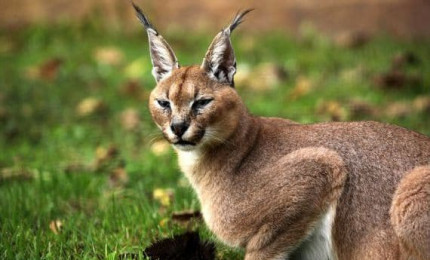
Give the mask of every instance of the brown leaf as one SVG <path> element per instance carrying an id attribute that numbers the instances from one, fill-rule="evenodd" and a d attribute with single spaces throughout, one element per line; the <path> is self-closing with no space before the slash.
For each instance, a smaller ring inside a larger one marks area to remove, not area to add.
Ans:
<path id="1" fill-rule="evenodd" d="M 199 211 L 188 210 L 184 211 L 174 212 L 172 214 L 172 220 L 179 222 L 188 222 L 194 219 L 196 219 L 201 220 L 202 218 L 201 212 Z"/>
<path id="2" fill-rule="evenodd" d="M 414 109 L 419 112 L 423 112 L 430 113 L 430 96 L 419 96 L 414 99 L 412 104 Z"/>
<path id="3" fill-rule="evenodd" d="M 94 164 L 94 166 L 96 170 L 98 169 L 106 163 L 115 159 L 118 157 L 119 153 L 118 149 L 114 146 L 112 145 L 108 147 L 107 148 L 102 146 L 97 147 L 96 150 L 95 154 L 96 158 Z"/>
<path id="4" fill-rule="evenodd" d="M 339 102 L 335 101 L 323 101 L 318 105 L 317 109 L 317 113 L 321 115 L 328 115 L 332 121 L 340 121 L 345 120 L 346 116 L 346 112 L 345 110 Z"/>
<path id="5" fill-rule="evenodd" d="M 386 116 L 390 117 L 391 118 L 403 118 L 409 116 L 412 111 L 411 105 L 407 103 L 403 102 L 395 102 L 390 104 L 386 107 L 385 112 Z"/>
<path id="6" fill-rule="evenodd" d="M 370 40 L 370 36 L 367 34 L 360 32 L 343 32 L 343 33 L 336 35 L 334 39 L 334 42 L 337 46 L 345 48 L 356 48 L 364 46 Z"/>
<path id="7" fill-rule="evenodd" d="M 130 131 L 135 130 L 139 127 L 140 121 L 140 119 L 139 114 L 137 110 L 133 108 L 128 108 L 122 112 L 120 117 L 121 121 L 121 124 L 124 129 Z"/>
<path id="8" fill-rule="evenodd" d="M 106 106 L 100 99 L 89 97 L 90 98 L 86 98 L 79 103 L 76 108 L 77 114 L 82 117 L 88 116 L 94 114 L 103 112 L 106 110 Z"/>
<path id="9" fill-rule="evenodd" d="M 119 49 L 115 47 L 100 47 L 94 51 L 94 56 L 95 60 L 102 64 L 113 65 L 113 66 L 121 64 L 123 60 L 123 56 L 124 56 L 120 49 Z"/>
<path id="10" fill-rule="evenodd" d="M 111 187 L 119 187 L 123 186 L 128 183 L 129 179 L 128 175 L 126 171 L 123 167 L 118 167 L 112 171 L 109 177 L 109 182 Z"/>
<path id="11" fill-rule="evenodd" d="M 31 171 L 27 169 L 19 167 L 11 167 L 9 168 L 4 168 L 0 169 L 0 181 L 20 180 L 29 181 L 27 180 L 32 180 L 34 177 L 34 173 Z"/>
<path id="12" fill-rule="evenodd" d="M 61 220 L 56 219 L 56 220 L 51 221 L 49 225 L 50 230 L 56 235 L 58 235 L 61 231 L 63 224 Z"/>
<path id="13" fill-rule="evenodd" d="M 141 91 L 143 88 L 137 80 L 128 80 L 121 86 L 120 91 L 122 94 L 133 97 L 137 97 L 139 96 Z"/>
<path id="14" fill-rule="evenodd" d="M 354 99 L 349 102 L 349 105 L 350 115 L 352 119 L 360 119 L 364 117 L 371 116 L 375 116 L 377 115 L 377 111 L 376 107 L 366 102 L 366 101 Z"/>
<path id="15" fill-rule="evenodd" d="M 278 64 L 270 63 L 264 63 L 255 68 L 255 69 L 249 76 L 249 80 L 247 86 L 254 90 L 259 91 L 265 91 L 271 89 L 276 85 L 280 84 L 286 79 L 288 75 L 286 69 L 282 66 Z"/>
<path id="16" fill-rule="evenodd" d="M 303 96 L 309 93 L 312 89 L 313 85 L 312 81 L 308 78 L 303 76 L 299 76 L 298 78 L 297 76 L 296 82 L 294 87 L 289 94 L 289 98 L 293 100 L 294 100 Z"/>
<path id="17" fill-rule="evenodd" d="M 39 80 L 52 81 L 56 79 L 60 68 L 63 63 L 63 60 L 59 58 L 54 58 L 49 60 L 48 60 L 39 65 L 33 66 L 28 67 L 24 72 L 25 72 L 25 76 L 29 79 L 35 80 Z"/>
<path id="18" fill-rule="evenodd" d="M 57 75 L 61 65 L 63 64 L 63 60 L 59 58 L 54 58 L 52 59 L 47 61 L 41 65 L 39 69 L 40 77 L 45 80 L 50 81 L 56 79 Z"/>

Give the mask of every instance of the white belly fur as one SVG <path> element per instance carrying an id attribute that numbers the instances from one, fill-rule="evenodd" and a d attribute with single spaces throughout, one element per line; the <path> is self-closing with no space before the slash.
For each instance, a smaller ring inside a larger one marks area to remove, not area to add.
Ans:
<path id="1" fill-rule="evenodd" d="M 333 249 L 332 238 L 332 228 L 335 215 L 335 211 L 334 207 L 331 207 L 326 214 L 322 217 L 320 221 L 313 231 L 308 237 L 293 253 L 289 259 L 314 260 L 333 260 L 337 259 Z"/>

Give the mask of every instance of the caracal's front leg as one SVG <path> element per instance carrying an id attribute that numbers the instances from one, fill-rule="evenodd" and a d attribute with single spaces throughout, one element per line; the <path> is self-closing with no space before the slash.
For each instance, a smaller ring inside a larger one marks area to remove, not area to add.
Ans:
<path id="1" fill-rule="evenodd" d="M 333 221 L 335 208 L 342 191 L 346 176 L 345 168 L 342 160 L 336 152 L 325 148 L 317 147 L 310 147 L 295 151 L 282 158 L 276 165 L 272 166 L 272 171 L 282 175 L 282 189 L 278 190 L 281 194 L 274 195 L 273 199 L 280 201 L 268 214 L 268 221 L 264 223 L 248 242 L 246 246 L 246 260 L 253 260 L 288 259 L 289 255 L 300 246 L 304 239 L 309 238 L 321 225 L 326 220 L 327 214 L 331 214 L 329 221 Z M 314 252 L 306 252 L 307 247 L 301 247 L 301 258 L 310 259 L 317 257 Z M 332 252 L 315 252 L 319 254 L 328 255 Z M 323 243 L 324 241 L 317 241 L 314 243 Z M 329 227 L 324 226 L 324 228 L 331 228 L 331 222 Z M 329 248 L 325 249 L 320 250 L 330 250 Z"/>

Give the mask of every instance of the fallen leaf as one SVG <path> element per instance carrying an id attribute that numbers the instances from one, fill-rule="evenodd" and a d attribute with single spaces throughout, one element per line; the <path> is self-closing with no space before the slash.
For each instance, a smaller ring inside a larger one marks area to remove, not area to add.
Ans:
<path id="1" fill-rule="evenodd" d="M 112 65 L 113 66 L 121 64 L 123 60 L 124 56 L 120 49 L 116 47 L 98 47 L 94 52 L 94 57 L 97 62 L 108 65 Z"/>
<path id="2" fill-rule="evenodd" d="M 158 188 L 153 190 L 153 198 L 161 203 L 161 205 L 166 207 L 170 205 L 172 200 L 173 200 L 174 193 L 172 189 L 164 189 Z"/>
<path id="3" fill-rule="evenodd" d="M 50 60 L 49 60 L 42 64 L 39 70 L 41 78 L 48 81 L 52 81 L 52 80 L 56 79 L 57 75 L 61 65 L 63 64 L 63 60 L 59 58 L 54 58 Z"/>
<path id="4" fill-rule="evenodd" d="M 321 115 L 328 115 L 332 121 L 341 121 L 346 119 L 346 111 L 339 102 L 335 101 L 323 101 L 318 105 L 317 109 L 317 113 Z"/>
<path id="5" fill-rule="evenodd" d="M 188 222 L 194 219 L 202 219 L 202 215 L 200 211 L 187 210 L 185 211 L 173 212 L 172 215 L 172 220 L 179 222 Z"/>
<path id="6" fill-rule="evenodd" d="M 141 95 L 141 90 L 143 90 L 143 88 L 137 80 L 128 80 L 121 86 L 120 91 L 122 94 L 133 97 L 137 97 Z"/>
<path id="7" fill-rule="evenodd" d="M 376 116 L 377 114 L 377 108 L 372 105 L 366 102 L 366 101 L 354 99 L 349 102 L 349 107 L 350 117 L 353 119 L 359 119 L 370 116 Z"/>
<path id="8" fill-rule="evenodd" d="M 395 102 L 388 105 L 385 110 L 385 114 L 387 117 L 394 118 L 403 118 L 408 116 L 412 111 L 411 105 L 405 102 Z"/>
<path id="9" fill-rule="evenodd" d="M 122 112 L 120 117 L 121 121 L 121 124 L 124 129 L 129 131 L 137 129 L 140 123 L 140 119 L 139 114 L 137 110 L 133 108 L 128 108 Z"/>
<path id="10" fill-rule="evenodd" d="M 34 173 L 30 170 L 20 167 L 10 167 L 8 168 L 4 168 L 0 169 L 0 181 L 6 181 L 17 180 L 21 181 L 21 180 L 25 181 L 34 179 Z"/>
<path id="11" fill-rule="evenodd" d="M 63 63 L 63 60 L 59 58 L 55 58 L 48 60 L 39 65 L 35 66 L 31 66 L 24 70 L 25 74 L 25 75 L 28 79 L 39 80 L 52 81 L 56 79 L 60 68 Z"/>
<path id="12" fill-rule="evenodd" d="M 167 153 L 170 149 L 170 145 L 167 141 L 163 140 L 157 140 L 159 141 L 155 141 L 151 146 L 151 152 L 156 155 L 159 156 L 161 156 Z"/>
<path id="13" fill-rule="evenodd" d="M 96 158 L 94 164 L 94 166 L 96 170 L 101 168 L 104 164 L 117 158 L 119 154 L 119 152 L 117 148 L 115 146 L 111 145 L 112 146 L 106 147 L 100 146 L 96 148 L 95 156 Z"/>
<path id="14" fill-rule="evenodd" d="M 128 183 L 129 179 L 128 175 L 126 171 L 123 167 L 118 167 L 112 171 L 109 177 L 109 182 L 111 187 L 119 187 L 123 186 Z"/>
<path id="15" fill-rule="evenodd" d="M 58 220 L 54 220 L 50 222 L 49 227 L 52 232 L 56 235 L 58 235 L 61 231 L 63 225 L 62 221 L 57 219 Z"/>
<path id="16" fill-rule="evenodd" d="M 263 63 L 254 69 L 254 70 L 249 76 L 249 80 L 246 86 L 257 91 L 265 91 L 271 89 L 282 82 L 286 79 L 288 75 L 286 69 L 282 66 L 277 64 L 271 63 Z"/>
<path id="17" fill-rule="evenodd" d="M 311 91 L 313 86 L 312 81 L 308 78 L 303 76 L 299 76 L 298 78 L 297 76 L 296 82 L 294 87 L 289 94 L 290 99 L 294 100 L 303 96 L 307 94 Z"/>
<path id="18" fill-rule="evenodd" d="M 370 40 L 370 36 L 367 34 L 360 32 L 344 32 L 335 36 L 334 41 L 335 45 L 336 45 L 343 48 L 356 48 L 364 46 Z"/>
<path id="19" fill-rule="evenodd" d="M 417 96 L 413 101 L 413 107 L 416 111 L 421 112 L 425 112 L 430 113 L 430 96 Z"/>
<path id="20" fill-rule="evenodd" d="M 82 117 L 102 112 L 106 110 L 106 106 L 105 105 L 100 99 L 89 97 L 90 98 L 86 98 L 80 102 L 77 106 L 76 110 L 78 115 Z"/>

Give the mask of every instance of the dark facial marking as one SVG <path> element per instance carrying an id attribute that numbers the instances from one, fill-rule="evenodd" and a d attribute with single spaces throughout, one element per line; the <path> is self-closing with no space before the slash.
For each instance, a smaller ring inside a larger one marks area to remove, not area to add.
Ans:
<path id="1" fill-rule="evenodd" d="M 190 69 L 191 69 L 191 67 L 187 67 L 180 77 L 178 88 L 179 89 L 176 93 L 176 96 L 171 98 L 174 100 L 179 100 L 181 96 L 182 88 L 183 90 L 182 86 L 186 80 L 187 77 Z"/>

